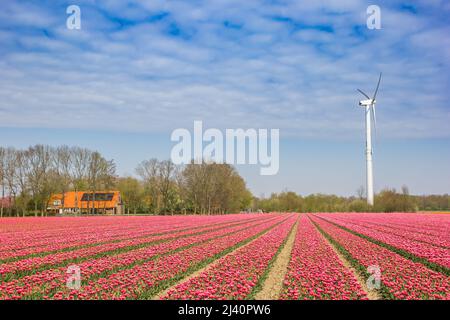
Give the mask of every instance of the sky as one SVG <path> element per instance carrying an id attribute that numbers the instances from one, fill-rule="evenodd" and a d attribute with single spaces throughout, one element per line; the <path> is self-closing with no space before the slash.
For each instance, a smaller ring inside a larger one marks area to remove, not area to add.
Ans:
<path id="1" fill-rule="evenodd" d="M 170 139 L 171 132 L 178 128 L 193 129 L 193 122 L 200 119 L 206 128 L 263 128 L 280 130 L 280 170 L 276 176 L 261 176 L 257 165 L 237 165 L 251 191 L 258 196 L 290 189 L 301 194 L 320 193 L 354 195 L 358 187 L 365 184 L 364 111 L 357 105 L 362 96 L 356 92 L 356 87 L 372 94 L 380 71 L 384 73 L 377 101 L 377 133 L 374 142 L 374 171 L 376 192 L 386 187 L 400 188 L 405 183 L 413 194 L 450 193 L 450 108 L 448 101 L 450 82 L 450 2 L 442 0 L 390 1 L 337 0 L 325 1 L 214 0 L 202 1 L 149 0 L 19 1 L 8 0 L 0 2 L 0 145 L 23 148 L 36 143 L 77 145 L 94 149 L 116 161 L 119 175 L 133 175 L 137 162 L 154 157 L 167 159 L 174 144 Z M 78 5 L 81 10 L 81 30 L 69 30 L 66 25 L 68 5 Z M 366 8 L 374 4 L 380 7 L 381 29 L 368 30 Z"/>

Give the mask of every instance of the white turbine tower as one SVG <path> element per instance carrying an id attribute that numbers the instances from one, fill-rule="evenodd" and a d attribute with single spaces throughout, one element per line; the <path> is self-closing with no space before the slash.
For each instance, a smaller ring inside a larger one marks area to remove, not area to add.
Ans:
<path id="1" fill-rule="evenodd" d="M 372 155 L 373 151 L 372 146 L 372 131 L 371 133 L 372 126 L 371 121 L 373 117 L 375 133 L 376 133 L 376 112 L 375 108 L 376 102 L 376 98 L 379 87 L 381 80 L 381 72 L 379 78 L 373 97 L 371 98 L 365 93 L 362 90 L 358 89 L 357 90 L 368 99 L 359 101 L 360 106 L 364 107 L 365 111 L 366 135 L 366 181 L 367 203 L 372 206 L 374 203 L 373 174 L 373 166 Z"/>

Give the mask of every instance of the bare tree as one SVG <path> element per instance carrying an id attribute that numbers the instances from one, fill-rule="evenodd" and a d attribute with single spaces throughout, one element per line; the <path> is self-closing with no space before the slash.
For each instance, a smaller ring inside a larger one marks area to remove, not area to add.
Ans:
<path id="1" fill-rule="evenodd" d="M 76 147 L 70 149 L 71 156 L 70 156 L 72 164 L 70 168 L 71 172 L 70 171 L 71 182 L 75 192 L 76 192 L 75 205 L 79 214 L 80 208 L 80 201 L 82 200 L 77 198 L 77 191 L 81 190 L 87 187 L 87 181 L 89 166 L 89 161 L 91 157 L 91 151 L 87 149 Z"/>
<path id="2" fill-rule="evenodd" d="M 73 165 L 72 153 L 69 147 L 64 145 L 56 148 L 55 153 L 53 159 L 55 171 L 56 171 L 58 178 L 59 191 L 62 193 L 62 208 L 64 208 L 65 196 L 66 192 L 69 190 L 72 180 L 71 173 L 72 163 Z"/>
<path id="3" fill-rule="evenodd" d="M 404 184 L 401 188 L 402 192 L 403 195 L 408 196 L 409 194 L 409 188 L 405 185 Z"/>
<path id="4" fill-rule="evenodd" d="M 111 187 L 114 183 L 115 173 L 116 168 L 115 164 L 113 160 L 107 160 L 103 158 L 99 152 L 92 152 L 89 159 L 88 176 L 87 178 L 90 191 L 91 191 L 92 197 L 89 197 L 89 203 L 92 200 L 93 207 L 90 210 L 92 214 L 96 211 L 94 207 L 95 204 L 96 194 L 100 187 L 107 188 Z"/>
<path id="5" fill-rule="evenodd" d="M 365 196 L 365 190 L 364 186 L 360 186 L 357 190 L 356 192 L 359 199 L 362 200 Z"/>
<path id="6" fill-rule="evenodd" d="M 6 159 L 5 161 L 6 154 L 6 150 L 2 147 L 0 147 L 0 180 L 1 192 L 0 217 L 3 217 L 4 209 L 5 187 L 5 173 Z"/>
<path id="7" fill-rule="evenodd" d="M 169 203 L 171 199 L 170 198 L 172 194 L 171 190 L 174 186 L 175 176 L 176 178 L 177 167 L 171 160 L 166 160 L 159 163 L 158 168 L 158 186 L 161 197 L 162 206 L 164 210 L 171 210 L 172 212 L 173 207 Z"/>
<path id="8" fill-rule="evenodd" d="M 153 158 L 149 160 L 145 160 L 138 164 L 136 169 L 136 173 L 140 176 L 144 183 L 145 190 L 150 196 L 150 201 L 151 201 L 150 205 L 153 210 L 158 214 L 159 214 L 160 205 L 158 180 L 159 164 L 157 159 Z"/>
<path id="9" fill-rule="evenodd" d="M 17 176 L 16 172 L 17 168 L 16 162 L 17 164 L 17 151 L 13 148 L 8 148 L 5 150 L 4 161 L 5 161 L 4 166 L 4 177 L 8 194 L 10 202 L 12 198 L 15 203 L 15 199 L 18 192 Z M 12 209 L 10 204 L 9 208 L 9 215 L 13 214 L 12 213 Z"/>
<path id="10" fill-rule="evenodd" d="M 30 166 L 29 177 L 30 189 L 33 197 L 35 216 L 37 216 L 38 208 L 39 208 L 41 212 L 41 216 L 45 215 L 44 214 L 45 208 L 44 208 L 47 203 L 49 195 L 48 194 L 48 187 L 47 180 L 49 176 L 49 172 L 52 168 L 51 147 L 42 145 L 36 145 L 28 149 L 29 154 Z"/>
<path id="11" fill-rule="evenodd" d="M 28 204 L 30 200 L 30 192 L 29 187 L 28 178 L 30 174 L 29 169 L 30 171 L 30 162 L 29 151 L 25 150 L 18 150 L 16 156 L 16 167 L 17 165 L 16 176 L 17 181 L 20 191 L 20 207 L 22 212 L 22 216 L 25 216 Z"/>

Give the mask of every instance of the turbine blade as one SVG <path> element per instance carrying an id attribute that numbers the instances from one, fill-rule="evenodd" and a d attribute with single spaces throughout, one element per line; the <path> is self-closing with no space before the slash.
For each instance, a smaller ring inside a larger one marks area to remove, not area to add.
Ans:
<path id="1" fill-rule="evenodd" d="M 361 90 L 359 89 L 356 90 L 358 91 L 368 99 L 370 99 L 370 97 L 365 93 Z"/>
<path id="2" fill-rule="evenodd" d="M 380 71 L 380 74 L 376 89 L 374 93 L 373 99 L 374 101 L 378 92 L 379 87 L 381 80 L 382 74 Z"/>
<path id="3" fill-rule="evenodd" d="M 371 111 L 373 120 L 375 136 L 375 139 L 377 139 L 377 133 L 376 116 L 376 109 L 375 104 L 372 104 Z"/>

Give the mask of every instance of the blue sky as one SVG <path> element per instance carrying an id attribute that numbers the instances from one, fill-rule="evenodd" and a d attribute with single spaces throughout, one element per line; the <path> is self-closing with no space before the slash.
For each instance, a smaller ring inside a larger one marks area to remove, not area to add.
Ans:
<path id="1" fill-rule="evenodd" d="M 202 120 L 205 127 L 226 128 L 279 128 L 281 137 L 279 175 L 270 177 L 259 176 L 257 166 L 243 166 L 238 168 L 256 195 L 282 191 L 287 188 L 304 194 L 320 192 L 350 195 L 364 182 L 364 131 L 363 112 L 357 105 L 356 87 L 371 93 L 381 70 L 384 76 L 378 99 L 378 136 L 375 143 L 374 164 L 376 191 L 388 185 L 397 188 L 406 183 L 413 193 L 450 193 L 450 109 L 448 102 L 450 59 L 450 2 L 436 0 L 404 1 L 258 1 L 254 0 L 164 1 L 160 0 L 140 1 L 7 1 L 0 2 L 0 144 L 22 147 L 37 143 L 80 145 L 96 149 L 116 160 L 120 174 L 133 174 L 135 165 L 147 157 L 169 158 L 172 145 L 169 134 L 176 128 L 192 128 L 194 120 Z M 67 30 L 65 8 L 72 4 L 81 6 L 82 30 Z M 370 3 L 381 7 L 381 30 L 366 29 L 366 8 Z"/>

